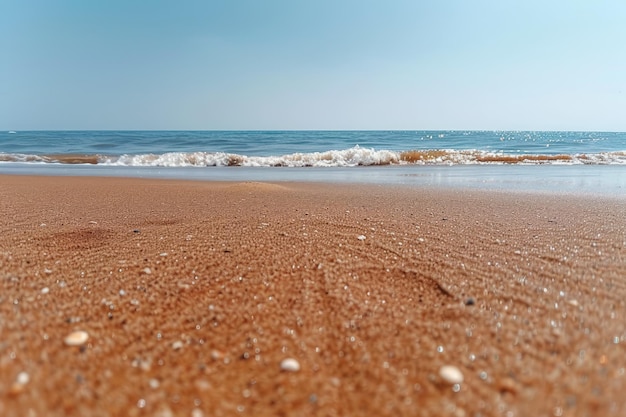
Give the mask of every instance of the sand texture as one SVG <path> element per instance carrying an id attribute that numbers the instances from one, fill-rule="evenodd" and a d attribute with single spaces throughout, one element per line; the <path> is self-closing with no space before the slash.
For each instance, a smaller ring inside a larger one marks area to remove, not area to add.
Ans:
<path id="1" fill-rule="evenodd" d="M 309 416 L 400 416 L 626 416 L 626 201 L 574 197 L 353 185 L 190 182 L 159 180 L 2 176 L 0 180 L 0 416 L 7 416 Z"/>

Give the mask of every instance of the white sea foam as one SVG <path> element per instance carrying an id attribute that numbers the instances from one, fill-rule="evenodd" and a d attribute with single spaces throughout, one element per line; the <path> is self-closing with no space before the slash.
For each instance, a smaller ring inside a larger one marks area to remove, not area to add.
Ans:
<path id="1" fill-rule="evenodd" d="M 160 154 L 126 155 L 101 159 L 100 163 L 107 165 L 129 166 L 177 167 L 241 166 L 252 167 L 340 167 L 406 164 L 425 165 L 510 164 L 536 165 L 541 164 L 567 165 L 586 164 L 598 165 L 613 164 L 626 164 L 626 152 L 608 152 L 591 154 L 559 155 L 508 154 L 475 150 L 420 150 L 403 152 L 388 150 L 378 150 L 356 146 L 345 150 L 331 150 L 323 152 L 303 153 L 296 153 L 277 156 L 252 156 L 218 152 L 193 152 L 189 153 L 177 152 Z"/>
<path id="2" fill-rule="evenodd" d="M 123 155 L 117 158 L 109 157 L 101 160 L 101 164 L 124 166 L 151 166 L 174 167 L 186 167 L 195 166 L 199 167 L 218 166 L 276 167 L 282 166 L 287 167 L 342 167 L 364 165 L 368 166 L 375 165 L 386 165 L 400 163 L 400 153 L 388 150 L 377 150 L 357 146 L 344 150 L 330 150 L 325 152 L 303 153 L 296 153 L 278 156 L 249 156 L 219 152 L 215 153 L 203 152 L 184 153 L 180 152 L 166 153 L 159 155 L 154 154 L 132 155 Z"/>
<path id="3" fill-rule="evenodd" d="M 480 150 L 464 150 L 442 149 L 398 151 L 384 150 L 355 146 L 349 149 L 307 153 L 296 153 L 272 156 L 256 156 L 222 152 L 173 152 L 158 154 L 151 153 L 143 154 L 127 154 L 119 156 L 85 155 L 42 155 L 11 153 L 0 153 L 0 162 L 12 162 L 40 164 L 96 164 L 108 166 L 148 167 L 206 167 L 233 166 L 256 167 L 342 167 L 388 165 L 501 165 L 508 164 L 531 165 L 626 165 L 626 151 L 620 151 L 570 155 L 566 154 L 513 154 Z"/>

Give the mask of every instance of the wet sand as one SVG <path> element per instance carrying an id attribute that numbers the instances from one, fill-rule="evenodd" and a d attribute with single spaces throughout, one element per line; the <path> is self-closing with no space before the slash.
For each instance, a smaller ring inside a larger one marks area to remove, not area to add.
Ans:
<path id="1" fill-rule="evenodd" d="M 158 180 L 1 176 L 0 181 L 0 416 L 126 415 L 191 416 L 359 415 L 488 416 L 605 416 L 626 414 L 626 200 L 377 186 L 288 183 L 231 183 Z M 74 331 L 86 331 L 89 340 L 72 345 L 63 340 Z M 448 365 L 462 373 L 462 383 L 440 371 Z M 295 359 L 300 370 L 281 370 L 282 360 Z"/>

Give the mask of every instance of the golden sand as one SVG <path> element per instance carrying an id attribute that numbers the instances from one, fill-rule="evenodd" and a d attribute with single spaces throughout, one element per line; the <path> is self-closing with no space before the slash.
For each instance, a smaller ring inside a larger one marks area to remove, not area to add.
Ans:
<path id="1" fill-rule="evenodd" d="M 128 415 L 197 416 L 355 415 L 492 416 L 617 416 L 626 413 L 626 206 L 625 201 L 512 193 L 428 190 L 384 186 L 191 182 L 162 180 L 19 177 L 0 176 L 0 416 Z M 72 346 L 63 341 L 76 330 L 89 338 Z"/>

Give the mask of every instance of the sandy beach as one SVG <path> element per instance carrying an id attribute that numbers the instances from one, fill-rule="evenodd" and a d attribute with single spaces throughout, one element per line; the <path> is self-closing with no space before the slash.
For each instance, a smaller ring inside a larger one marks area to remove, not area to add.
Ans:
<path id="1" fill-rule="evenodd" d="M 618 416 L 626 413 L 626 200 L 485 191 L 420 189 L 397 186 L 333 184 L 209 182 L 103 178 L 0 176 L 0 416 L 292 416 L 403 415 L 434 416 Z"/>

